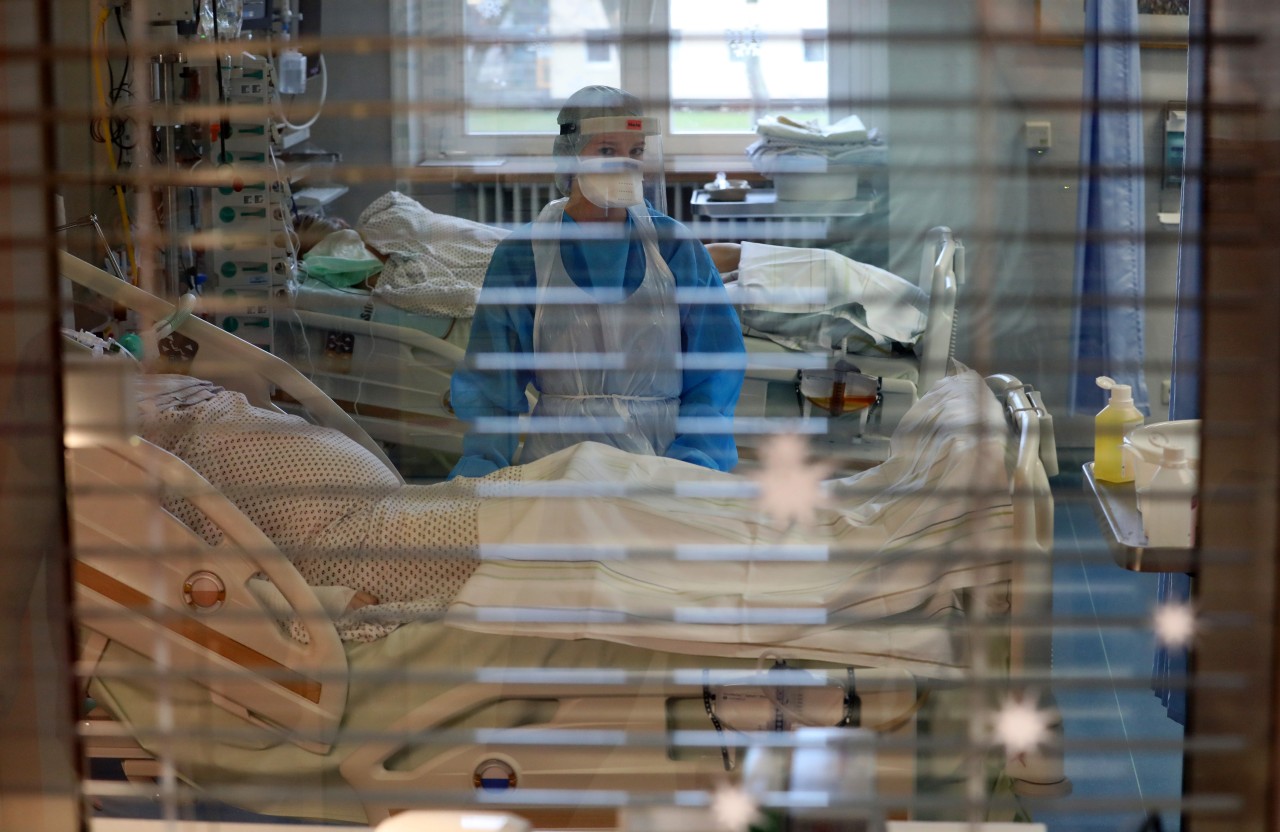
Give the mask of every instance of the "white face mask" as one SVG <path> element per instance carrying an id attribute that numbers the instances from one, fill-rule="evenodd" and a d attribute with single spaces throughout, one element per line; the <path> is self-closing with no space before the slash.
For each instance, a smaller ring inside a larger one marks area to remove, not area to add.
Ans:
<path id="1" fill-rule="evenodd" d="M 643 200 L 642 175 L 642 164 L 636 160 L 605 157 L 593 157 L 580 160 L 580 164 L 577 179 L 584 197 L 600 208 L 623 208 L 641 204 Z"/>

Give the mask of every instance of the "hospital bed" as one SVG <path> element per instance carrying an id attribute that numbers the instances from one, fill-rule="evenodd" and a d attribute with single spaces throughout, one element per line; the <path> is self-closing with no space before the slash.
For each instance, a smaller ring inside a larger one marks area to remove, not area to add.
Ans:
<path id="1" fill-rule="evenodd" d="M 709 696 L 727 696 L 729 687 L 760 687 L 756 662 L 716 652 L 669 652 L 608 640 L 496 635 L 435 620 L 414 621 L 371 643 L 343 642 L 320 602 L 278 547 L 233 504 L 180 459 L 124 432 L 113 440 L 106 432 L 67 449 L 77 617 L 82 631 L 81 670 L 91 695 L 115 718 L 86 720 L 82 728 L 88 753 L 126 760 L 126 772 L 140 778 L 162 775 L 171 761 L 182 780 L 243 806 L 280 814 L 366 822 L 412 806 L 475 801 L 519 806 L 543 825 L 609 825 L 626 792 L 668 796 L 712 788 L 731 773 L 735 741 L 708 719 Z M 1042 620 L 1047 615 L 1052 514 L 1047 477 L 1057 472 L 1050 419 L 1034 390 L 1005 375 L 986 380 L 1001 404 L 1010 435 L 1008 557 L 995 575 L 1014 621 Z M 838 693 L 827 705 L 831 721 L 876 730 L 880 794 L 906 811 L 914 785 L 915 713 L 933 676 L 964 676 L 963 666 L 943 673 L 888 657 L 851 666 L 801 654 L 791 683 Z M 64 254 L 62 274 L 146 315 L 201 345 L 189 372 L 209 375 L 270 407 L 272 386 L 307 405 L 317 421 L 342 432 L 376 455 L 380 451 L 359 426 L 292 367 L 195 317 L 175 319 L 176 308 Z M 306 643 L 287 636 L 244 587 L 259 573 L 272 579 L 308 636 Z M 223 532 L 215 546 L 160 507 L 160 492 L 178 490 Z M 1007 631 L 1009 668 L 1034 673 L 1047 669 L 1047 644 L 1012 626 Z M 1060 761 L 1050 759 L 1022 772 L 1029 779 L 1062 780 Z M 988 583 L 972 588 L 977 610 L 1000 607 L 982 602 Z M 70 410 L 80 395 L 72 378 L 66 391 Z"/>
<path id="2" fill-rule="evenodd" d="M 301 281 L 289 304 L 278 309 L 275 350 L 352 415 L 377 441 L 458 455 L 465 428 L 455 417 L 449 401 L 450 374 L 465 353 L 471 320 L 418 315 L 393 306 L 363 289 L 335 289 L 315 280 Z M 789 349 L 757 333 L 747 333 L 748 368 L 736 415 L 746 427 L 758 418 L 824 418 L 830 414 L 811 405 L 801 393 L 801 372 L 816 380 L 843 358 L 872 382 L 877 400 L 871 408 L 830 418 L 826 426 L 813 426 L 832 442 L 846 445 L 865 436 L 887 437 L 911 404 L 943 374 L 955 347 L 957 291 L 964 278 L 964 246 L 949 228 L 932 228 L 923 247 L 919 286 L 928 296 L 927 325 L 913 349 L 892 354 L 808 354 Z M 761 435 L 748 429 L 739 433 L 740 447 L 756 447 Z"/>
<path id="3" fill-rule="evenodd" d="M 888 354 L 836 352 L 802 357 L 765 337 L 746 337 L 750 363 L 735 416 L 739 418 L 794 416 L 824 420 L 817 437 L 836 453 L 873 460 L 882 459 L 887 450 L 887 438 L 910 407 L 944 375 L 954 354 L 957 335 L 957 297 L 966 276 L 964 245 L 949 227 L 939 226 L 929 230 L 923 248 L 918 284 L 929 300 L 925 328 L 911 350 Z M 837 378 L 837 366 L 855 369 L 865 390 L 875 395 L 872 405 L 837 413 L 821 406 L 831 400 L 831 385 Z M 739 436 L 739 446 L 753 449 L 745 455 L 752 455 L 760 437 Z"/>

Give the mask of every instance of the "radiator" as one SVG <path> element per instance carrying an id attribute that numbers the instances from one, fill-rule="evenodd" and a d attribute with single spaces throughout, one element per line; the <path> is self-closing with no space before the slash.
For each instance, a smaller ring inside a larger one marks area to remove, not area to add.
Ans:
<path id="1" fill-rule="evenodd" d="M 840 217 L 825 216 L 821 213 L 778 216 L 736 214 L 729 212 L 719 215 L 693 215 L 691 200 L 698 185 L 693 182 L 668 182 L 667 187 L 667 214 L 687 226 L 696 237 L 704 242 L 740 242 L 746 240 L 782 246 L 830 248 L 861 262 L 886 267 L 888 260 L 888 219 L 886 210 L 878 209 L 864 216 Z M 487 224 L 511 227 L 534 220 L 544 204 L 561 196 L 553 183 L 476 182 L 456 185 L 456 215 L 473 218 Z"/>

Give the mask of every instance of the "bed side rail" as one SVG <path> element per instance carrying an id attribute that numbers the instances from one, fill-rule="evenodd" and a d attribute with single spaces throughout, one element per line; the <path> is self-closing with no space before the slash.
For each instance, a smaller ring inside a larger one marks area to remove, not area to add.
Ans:
<path id="1" fill-rule="evenodd" d="M 332 330 L 379 338 L 400 343 L 411 348 L 421 350 L 441 359 L 450 374 L 454 367 L 461 362 L 465 355 L 465 350 L 438 337 L 408 327 L 340 316 L 329 313 L 298 309 L 290 312 L 301 323 Z"/>
<path id="2" fill-rule="evenodd" d="M 218 703 L 246 719 L 279 731 L 303 748 L 325 754 L 334 742 L 346 705 L 349 665 L 336 629 L 311 588 L 277 547 L 231 502 L 184 462 L 143 439 L 72 449 L 67 458 L 78 619 L 83 626 L 159 662 L 206 687 Z M 266 575 L 310 636 L 307 645 L 287 637 L 250 589 L 249 581 L 259 574 Z M 223 540 L 213 547 L 159 504 L 163 493 L 179 493 L 222 532 Z"/>
<path id="3" fill-rule="evenodd" d="M 1049 673 L 1051 658 L 1051 638 L 1043 623 L 1050 620 L 1052 611 L 1052 558 L 1054 507 L 1048 477 L 1058 470 L 1052 418 L 1045 407 L 1039 393 L 1009 374 L 988 376 L 987 384 L 1001 402 L 1018 445 L 1010 474 L 1010 488 L 1013 507 L 1016 554 L 1011 585 L 1011 611 L 1014 623 L 1011 635 L 1011 654 L 1014 666 L 1029 674 Z"/>
<path id="4" fill-rule="evenodd" d="M 271 408 L 269 385 L 276 386 L 302 405 L 318 424 L 338 430 L 353 439 L 376 456 L 398 477 L 399 473 L 381 448 L 356 421 L 299 371 L 282 359 L 240 339 L 203 319 L 188 315 L 176 326 L 175 331 L 197 342 L 200 346 L 201 376 L 245 394 L 257 406 Z M 59 251 L 59 272 L 75 283 L 157 321 L 176 320 L 179 310 L 172 304 L 121 280 L 64 251 Z"/>

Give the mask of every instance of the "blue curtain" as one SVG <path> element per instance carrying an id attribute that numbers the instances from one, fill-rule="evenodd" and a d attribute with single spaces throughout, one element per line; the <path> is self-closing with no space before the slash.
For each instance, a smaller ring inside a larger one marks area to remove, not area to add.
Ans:
<path id="1" fill-rule="evenodd" d="M 1204 158 L 1204 106 L 1206 98 L 1206 51 L 1203 37 L 1207 32 L 1204 0 L 1190 0 L 1187 117 L 1185 140 L 1184 171 L 1180 212 L 1181 217 L 1170 412 L 1172 419 L 1193 419 L 1199 417 L 1199 374 L 1201 370 L 1201 344 L 1202 254 L 1200 242 L 1203 225 L 1202 207 L 1203 185 L 1201 174 Z M 1171 718 L 1185 726 L 1187 693 L 1183 685 L 1188 669 L 1187 650 L 1162 648 L 1157 651 L 1153 669 L 1153 690 L 1165 705 Z M 1159 603 L 1186 603 L 1191 595 L 1191 577 L 1185 574 L 1161 574 L 1156 595 Z"/>
<path id="2" fill-rule="evenodd" d="M 1095 413 L 1105 404 L 1103 391 L 1096 386 L 1095 377 L 1104 374 L 1132 387 L 1136 407 L 1146 412 L 1148 400 L 1142 365 L 1144 356 L 1145 244 L 1143 122 L 1136 0 L 1087 0 L 1083 96 L 1086 109 L 1082 118 L 1075 274 L 1075 316 L 1072 337 L 1073 367 L 1069 407 L 1076 413 Z"/>

